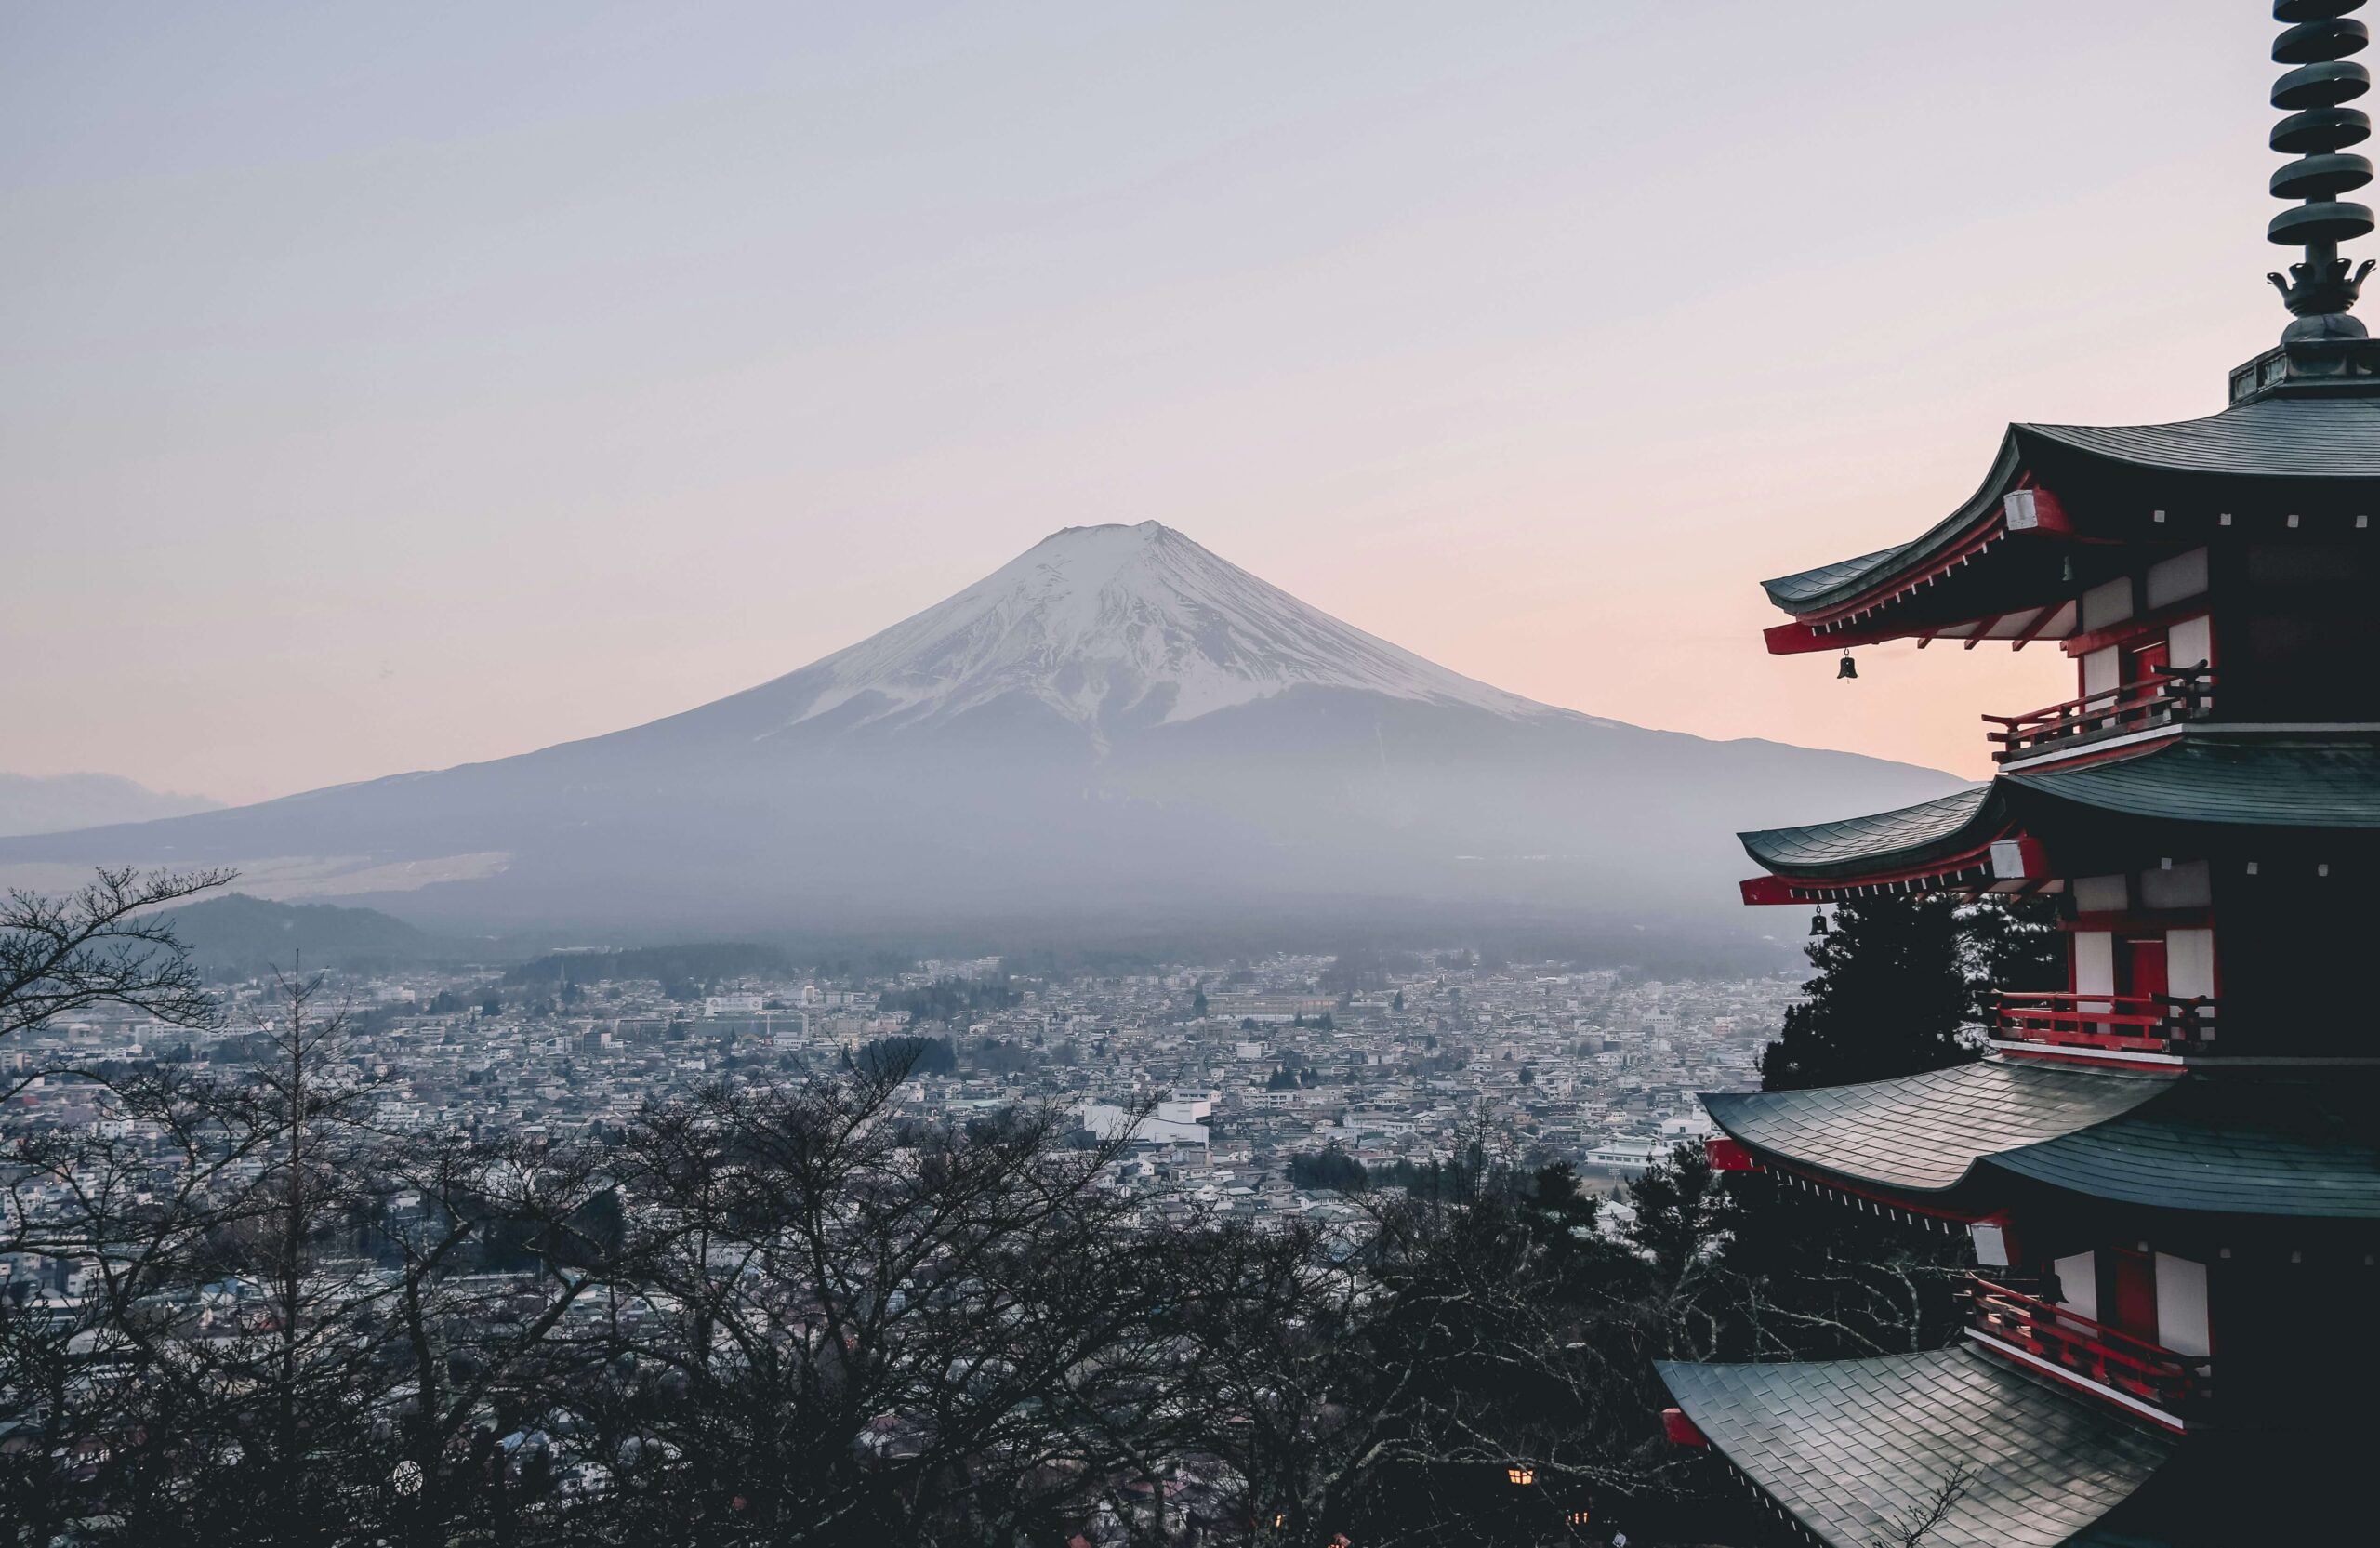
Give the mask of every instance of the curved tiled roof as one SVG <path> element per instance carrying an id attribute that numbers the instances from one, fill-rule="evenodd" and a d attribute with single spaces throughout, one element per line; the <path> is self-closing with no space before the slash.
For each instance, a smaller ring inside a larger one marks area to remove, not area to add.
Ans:
<path id="1" fill-rule="evenodd" d="M 1898 570 L 1950 547 L 1979 519 L 1998 508 L 2002 497 L 2011 486 L 2020 465 L 2015 429 L 2012 425 L 1985 480 L 1966 501 L 1915 539 L 1862 556 L 1762 582 L 1764 589 L 1775 604 L 1792 613 L 1810 613 L 1855 597 Z"/>
<path id="2" fill-rule="evenodd" d="M 2168 822 L 2318 829 L 2380 829 L 2380 743 L 2370 739 L 2320 741 L 2188 734 L 2123 758 L 2004 774 L 1993 783 L 1889 812 L 1821 823 L 1738 834 L 1750 857 L 1772 873 L 1816 881 L 1908 873 L 1927 863 L 1976 851 L 2005 832 L 2045 815 L 2043 801 Z"/>
<path id="3" fill-rule="evenodd" d="M 2301 827 L 2380 828 L 2380 747 L 2369 741 L 2343 742 L 2225 741 L 2193 736 L 2167 743 L 2139 756 L 2069 768 L 2053 768 L 2002 776 L 2010 785 L 2090 808 L 2176 821 Z"/>
<path id="4" fill-rule="evenodd" d="M 1702 1365 L 1662 1360 L 1655 1367 L 1684 1411 L 1728 1461 L 1830 1548 L 1868 1548 L 1903 1534 L 1955 1475 L 1966 1488 L 1925 1538 L 1930 1548 L 2053 1548 L 2068 1542 L 2143 1487 L 2173 1454 L 2176 1441 L 1962 1344 L 1916 1355 L 1825 1362 Z"/>
<path id="5" fill-rule="evenodd" d="M 2075 1133 L 2127 1113 L 2170 1088 L 2174 1077 L 1998 1060 L 1975 1062 L 1899 1078 L 1806 1091 L 1703 1094 L 1700 1099 L 1712 1119 L 1730 1136 L 1753 1148 L 1853 1180 L 1904 1191 L 1942 1192 L 1960 1184 L 1978 1162 L 2000 1153 Z"/>
<path id="6" fill-rule="evenodd" d="M 2096 459 L 2151 473 L 2254 479 L 2380 480 L 2380 398 L 2276 397 L 2236 404 L 2207 417 L 2162 425 L 2101 427 L 2028 423 L 2010 424 L 1991 470 L 1975 495 L 1917 538 L 1891 548 L 1763 582 L 1770 601 L 1790 613 L 1809 614 L 1849 602 L 1897 573 L 1942 550 L 1992 512 L 2020 470 L 2041 460 Z"/>
<path id="7" fill-rule="evenodd" d="M 2207 417 L 2162 425 L 2119 427 L 2024 424 L 2012 427 L 2022 441 L 2039 440 L 2152 470 L 2228 476 L 2306 478 L 2380 478 L 2380 399 L 2276 397 L 2232 406 Z"/>
<path id="8" fill-rule="evenodd" d="M 1789 608 L 1796 603 L 1819 598 L 1869 576 L 1889 574 L 1902 556 L 1918 546 L 1911 542 L 1762 583 L 1773 602 Z"/>
<path id="9" fill-rule="evenodd" d="M 1994 836 L 2001 819 L 1996 806 L 1990 802 L 1992 787 L 1989 784 L 1885 813 L 1818 824 L 1738 834 L 1751 857 L 1770 870 L 1817 876 L 1849 867 L 1873 871 L 1899 860 L 1913 865 L 1936 855 L 1970 850 Z"/>
<path id="10" fill-rule="evenodd" d="M 2380 1219 L 2380 1129 L 2375 1129 L 2368 1080 L 2342 1082 L 2335 1072 L 2319 1086 L 2288 1079 L 2194 1079 L 2181 1084 L 2156 1108 L 1990 1158 L 1992 1167 L 2096 1198 L 2181 1211 L 2330 1219 Z"/>
<path id="11" fill-rule="evenodd" d="M 1920 1193 L 1939 1193 L 1959 1185 L 1980 1159 L 2120 1118 L 2171 1086 L 2173 1076 L 2074 1068 L 2012 1060 L 1979 1060 L 1889 1080 L 1802 1091 L 1745 1091 L 1700 1095 L 1712 1122 L 1747 1145 L 1859 1182 Z"/>

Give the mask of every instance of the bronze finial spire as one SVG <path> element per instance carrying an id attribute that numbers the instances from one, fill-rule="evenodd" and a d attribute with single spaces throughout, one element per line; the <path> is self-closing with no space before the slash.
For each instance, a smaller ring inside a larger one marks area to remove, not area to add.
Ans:
<path id="1" fill-rule="evenodd" d="M 2288 24 L 2272 45 L 2274 61 L 2294 66 L 2274 83 L 2271 104 L 2290 112 L 2270 133 L 2272 149 L 2298 157 L 2273 173 L 2269 189 L 2276 197 L 2304 201 L 2272 218 L 2267 233 L 2275 244 L 2304 246 L 2305 258 L 2290 267 L 2289 277 L 2268 275 L 2296 320 L 2284 331 L 2283 343 L 2362 338 L 2366 329 L 2348 312 L 2373 264 L 2367 260 L 2350 276 L 2348 261 L 2338 255 L 2339 244 L 2372 232 L 2375 221 L 2371 207 L 2337 197 L 2373 181 L 2372 161 L 2345 150 L 2369 139 L 2372 122 L 2365 112 L 2341 105 L 2365 94 L 2372 82 L 2367 68 L 2348 58 L 2368 46 L 2369 31 L 2347 14 L 2361 8 L 2364 0 L 2274 0 L 2274 18 Z"/>

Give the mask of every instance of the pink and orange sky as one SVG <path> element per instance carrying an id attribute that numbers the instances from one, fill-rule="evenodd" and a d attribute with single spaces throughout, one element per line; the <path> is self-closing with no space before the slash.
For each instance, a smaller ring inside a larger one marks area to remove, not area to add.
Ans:
<path id="1" fill-rule="evenodd" d="M 1973 490 L 2008 418 L 2138 423 L 2215 412 L 2228 366 L 2275 341 L 2285 316 L 2264 284 L 2269 13 L 2261 0 L 1702 3 L 924 6 L 858 4 L 13 7 L 0 13 L 0 771 L 99 770 L 233 800 L 515 752 L 668 714 L 800 666 L 953 592 L 1062 525 L 1159 519 L 1328 611 L 1460 670 L 1554 704 L 1712 736 L 1764 736 L 1981 772 L 1980 708 L 2027 708 L 2071 691 L 2055 651 L 1870 649 L 1852 684 L 1825 657 L 1765 657 L 1758 579 L 1908 538 Z"/>

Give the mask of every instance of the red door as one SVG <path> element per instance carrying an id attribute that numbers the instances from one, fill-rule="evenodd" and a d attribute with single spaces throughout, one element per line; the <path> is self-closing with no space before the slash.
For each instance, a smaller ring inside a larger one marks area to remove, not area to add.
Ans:
<path id="1" fill-rule="evenodd" d="M 2148 1254 L 2130 1250 L 2116 1249 L 2099 1254 L 2107 1282 L 2102 1286 L 2100 1320 L 2108 1326 L 2151 1343 L 2158 1341 L 2157 1302 L 2153 1261 Z"/>
<path id="2" fill-rule="evenodd" d="M 2157 686 L 2164 681 L 2162 669 L 2170 665 L 2170 641 L 2162 635 L 2154 640 L 2126 650 L 2122 657 L 2123 681 L 2126 688 L 2122 702 L 2127 706 L 2146 706 L 2154 703 Z M 2163 718 L 2162 713 L 2153 715 L 2144 708 L 2133 710 L 2127 718 L 2128 723 L 2138 724 L 2145 719 L 2153 721 Z"/>
<path id="3" fill-rule="evenodd" d="M 2162 934 L 2140 936 L 2119 936 L 2114 943 L 2116 994 L 2129 997 L 2158 997 L 2169 993 L 2166 941 Z M 2099 1029 L 2121 1036 L 2141 1037 L 2153 1029 L 2135 1022 L 2110 1022 Z M 2122 1015 L 2153 1015 L 2161 1013 L 2156 1006 L 2122 1002 L 2107 1008 Z"/>
<path id="4" fill-rule="evenodd" d="M 2132 996 L 2151 997 L 2166 995 L 2169 991 L 2166 939 L 2161 935 L 2126 937 L 2120 942 L 2122 949 L 2118 968 L 2120 976 L 2119 992 Z"/>

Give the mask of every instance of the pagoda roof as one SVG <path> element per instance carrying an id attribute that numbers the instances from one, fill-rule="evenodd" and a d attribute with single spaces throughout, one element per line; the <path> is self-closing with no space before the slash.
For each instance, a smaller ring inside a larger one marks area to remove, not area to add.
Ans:
<path id="1" fill-rule="evenodd" d="M 1979 1163 L 2013 1149 L 2040 1145 L 2122 1117 L 2169 1089 L 2174 1077 L 2018 1061 L 1987 1059 L 1897 1078 L 1803 1091 L 1700 1094 L 1709 1116 L 1732 1138 L 1757 1151 L 1861 1184 L 1902 1192 L 1944 1193 L 1964 1182 Z"/>
<path id="2" fill-rule="evenodd" d="M 1730 1462 L 1814 1537 L 1833 1548 L 1860 1548 L 1893 1540 L 1929 1510 L 1948 1480 L 1963 1477 L 1966 1487 L 1926 1539 L 1941 1548 L 2053 1548 L 2069 1543 L 2144 1486 L 2172 1456 L 2177 1441 L 1963 1344 L 1926 1353 L 1841 1361 L 1706 1365 L 1660 1360 L 1655 1367 L 1686 1414 Z"/>
<path id="3" fill-rule="evenodd" d="M 1843 1181 L 1902 1196 L 1948 1194 L 1987 1170 L 2101 1201 L 2187 1212 L 2334 1220 L 2380 1220 L 2380 1082 L 2362 1073 L 2261 1070 L 2174 1074 L 1993 1058 L 1903 1078 L 1805 1091 L 1702 1094 L 1705 1109 L 1727 1135 L 1765 1157 Z"/>
<path id="4" fill-rule="evenodd" d="M 2128 815 L 2211 824 L 2330 829 L 2380 827 L 2380 746 L 2368 739 L 2332 741 L 2185 735 L 2135 755 L 2115 760 L 2005 774 L 2001 779 L 2007 785 L 2073 804 Z"/>
<path id="5" fill-rule="evenodd" d="M 1970 851 L 2004 828 L 2005 816 L 1989 784 L 1910 806 L 1872 814 L 1798 827 L 1745 832 L 1737 835 L 1751 857 L 1772 872 L 1818 878 L 1917 866 L 1928 861 Z"/>
<path id="6" fill-rule="evenodd" d="M 2014 485 L 2022 464 L 2016 426 L 2012 424 L 1990 474 L 1968 499 L 1918 536 L 1899 545 L 1761 582 L 1772 603 L 1798 616 L 1822 613 L 1858 599 L 1927 559 L 1956 548 L 1964 536 L 2002 515 L 2003 496 Z"/>
<path id="7" fill-rule="evenodd" d="M 2170 491 L 2176 482 L 2218 483 L 2234 498 L 2261 488 L 2318 499 L 2357 481 L 2380 480 L 2380 397 L 2279 396 L 2242 402 L 2205 417 L 2169 424 L 2100 427 L 2019 422 L 2009 425 L 1990 469 L 1971 496 L 1910 541 L 1762 582 L 1770 602 L 1802 622 L 1770 630 L 1771 650 L 1795 652 L 1916 634 L 2011 640 L 2062 637 L 2074 628 L 2071 613 L 2049 614 L 2072 593 L 2074 546 L 2056 541 L 2111 518 L 2129 523 L 2139 502 L 2122 494 L 2147 484 Z M 2158 540 L 2177 548 L 2192 541 L 2179 525 L 2157 528 Z"/>
<path id="8" fill-rule="evenodd" d="M 1990 1158 L 1995 1168 L 2094 1198 L 2187 1211 L 2330 1219 L 2380 1219 L 2380 1127 L 2374 1127 L 2369 1081 L 2341 1081 L 2334 1070 L 2322 1081 L 2184 1079 L 2153 1106 Z"/>
<path id="9" fill-rule="evenodd" d="M 2232 477 L 2305 479 L 2380 479 L 2380 398 L 2279 397 L 2235 404 L 2209 417 L 2169 424 L 2122 427 L 2023 424 L 2011 426 L 2011 434 L 2028 443 L 2027 452 L 2036 457 L 2051 448 L 2155 472 Z"/>
<path id="10" fill-rule="evenodd" d="M 1988 785 L 1876 814 L 1738 834 L 1749 856 L 1776 876 L 1816 882 L 1847 882 L 1919 876 L 1949 861 L 1980 855 L 1997 839 L 2107 814 L 2162 822 L 2303 830 L 2380 829 L 2380 744 L 2369 738 L 2328 740 L 2224 736 L 2189 730 L 2120 757 L 2003 774 Z"/>

